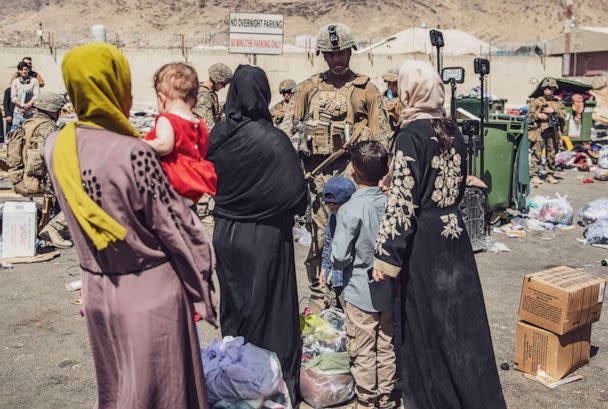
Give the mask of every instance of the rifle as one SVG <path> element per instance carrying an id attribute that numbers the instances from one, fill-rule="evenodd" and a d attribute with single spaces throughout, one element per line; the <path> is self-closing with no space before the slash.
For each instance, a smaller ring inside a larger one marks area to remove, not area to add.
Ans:
<path id="1" fill-rule="evenodd" d="M 562 124 L 561 118 L 559 116 L 556 112 L 548 114 L 548 121 L 549 125 L 553 130 L 552 137 L 554 144 L 554 149 L 559 152 L 559 135 Z M 546 104 L 541 107 L 541 112 L 543 112 L 545 108 L 549 108 L 548 104 Z"/>
<path id="2" fill-rule="evenodd" d="M 329 156 L 313 170 L 305 175 L 305 180 L 311 180 L 324 169 L 329 165 L 335 161 L 340 158 L 349 151 L 351 147 L 355 145 L 360 137 L 364 129 L 367 125 L 367 119 L 365 119 L 358 124 L 358 128 L 353 132 L 352 136 L 348 137 L 349 133 L 349 124 L 346 124 L 345 131 L 347 141 L 341 148 Z"/>

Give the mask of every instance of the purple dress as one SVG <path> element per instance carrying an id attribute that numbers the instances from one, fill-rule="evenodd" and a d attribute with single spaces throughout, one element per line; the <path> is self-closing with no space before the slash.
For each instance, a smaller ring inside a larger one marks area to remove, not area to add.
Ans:
<path id="1" fill-rule="evenodd" d="M 50 135 L 46 145 L 46 163 L 60 204 L 65 213 L 69 229 L 77 249 L 81 263 L 86 322 L 94 361 L 98 390 L 96 407 L 100 409 L 177 409 L 208 408 L 208 403 L 195 322 L 193 318 L 194 308 L 206 319 L 215 325 L 215 311 L 212 301 L 211 273 L 214 261 L 213 249 L 201 223 L 170 186 L 154 151 L 143 141 L 104 130 L 81 126 L 77 130 L 78 155 L 83 185 L 89 196 L 128 231 L 126 239 L 109 245 L 106 249 L 99 251 L 80 227 L 57 182 L 53 167 L 53 153 L 57 134 Z"/>

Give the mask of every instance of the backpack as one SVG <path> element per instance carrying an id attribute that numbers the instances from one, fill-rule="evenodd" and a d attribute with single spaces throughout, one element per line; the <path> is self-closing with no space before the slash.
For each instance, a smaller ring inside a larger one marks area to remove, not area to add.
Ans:
<path id="1" fill-rule="evenodd" d="M 7 134 L 8 151 L 7 164 L 9 167 L 8 175 L 10 180 L 13 184 L 16 191 L 21 194 L 38 193 L 40 190 L 41 179 L 46 175 L 46 169 L 40 151 L 42 147 L 38 145 L 32 149 L 32 139 L 36 129 L 43 123 L 47 121 L 42 118 L 32 118 L 13 130 Z"/>

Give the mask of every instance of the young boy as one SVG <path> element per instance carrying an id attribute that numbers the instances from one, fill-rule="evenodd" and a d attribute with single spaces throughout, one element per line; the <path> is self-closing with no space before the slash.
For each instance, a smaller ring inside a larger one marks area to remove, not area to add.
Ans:
<path id="1" fill-rule="evenodd" d="M 352 195 L 356 190 L 355 184 L 350 180 L 341 176 L 335 176 L 328 180 L 325 185 L 322 192 L 321 197 L 324 203 L 328 206 L 330 213 L 327 225 L 325 231 L 325 238 L 322 253 L 322 258 L 321 273 L 319 280 L 321 285 L 327 284 L 331 286 L 336 295 L 336 299 L 339 299 L 342 291 L 343 283 L 343 272 L 340 270 L 335 270 L 331 268 L 331 263 L 330 259 L 332 242 L 336 227 L 336 215 L 340 207 L 350 199 Z M 339 307 L 343 307 L 342 302 Z"/>
<path id="2" fill-rule="evenodd" d="M 356 385 L 357 405 L 359 409 L 377 407 L 381 409 L 394 408 L 396 404 L 391 398 L 395 383 L 395 352 L 392 344 L 393 332 L 393 284 L 391 280 L 376 282 L 371 277 L 376 239 L 384 212 L 387 199 L 378 185 L 380 181 L 388 171 L 388 152 L 382 145 L 373 141 L 364 141 L 354 146 L 351 152 L 351 174 L 358 188 L 349 201 L 343 205 L 337 215 L 337 223 L 332 245 L 331 256 L 332 269 L 344 271 L 344 287 L 343 294 L 345 303 L 347 342 L 347 348 L 351 358 L 351 369 Z"/>

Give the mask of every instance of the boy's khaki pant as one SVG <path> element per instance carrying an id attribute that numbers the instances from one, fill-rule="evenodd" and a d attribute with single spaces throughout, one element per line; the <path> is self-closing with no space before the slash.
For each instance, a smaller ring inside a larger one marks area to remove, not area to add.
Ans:
<path id="1" fill-rule="evenodd" d="M 347 302 L 345 308 L 346 318 L 347 347 L 351 360 L 351 371 L 355 380 L 357 400 L 359 408 L 389 407 L 391 403 L 390 399 L 395 385 L 395 373 L 396 369 L 394 348 L 392 342 L 394 329 L 392 308 L 390 308 L 383 312 L 366 312 Z"/>

